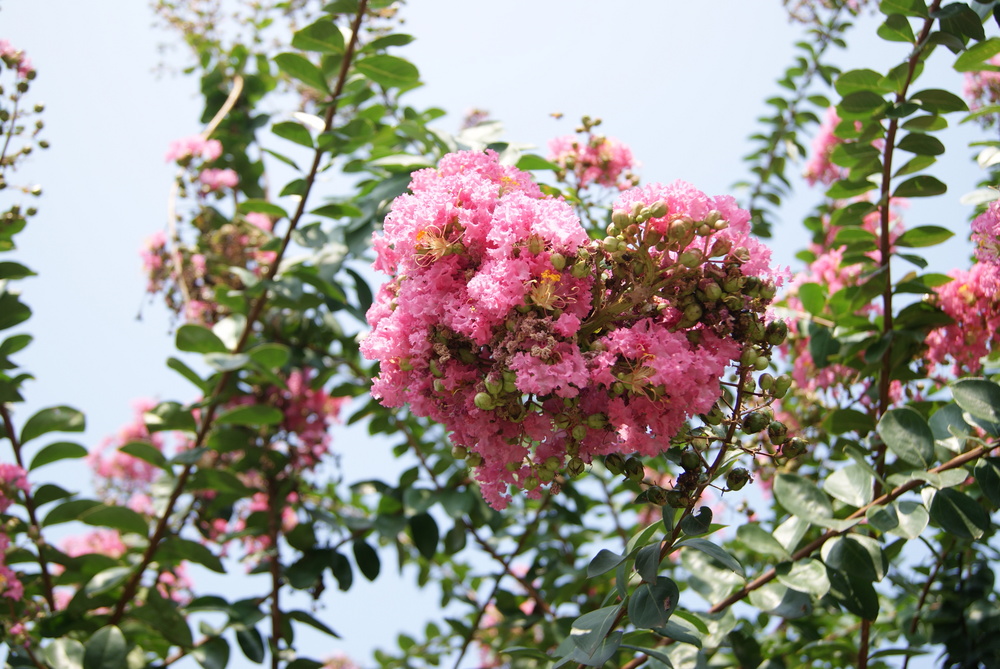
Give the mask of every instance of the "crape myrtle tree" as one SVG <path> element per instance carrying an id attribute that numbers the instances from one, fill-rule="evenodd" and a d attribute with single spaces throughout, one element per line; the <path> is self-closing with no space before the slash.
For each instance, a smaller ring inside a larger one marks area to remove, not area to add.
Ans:
<path id="1" fill-rule="evenodd" d="M 13 359 L 29 343 L 30 311 L 15 287 L 31 270 L 13 259 L 0 262 L 0 328 L 17 330 L 0 342 L 0 627 L 11 667 L 111 669 L 198 663 L 209 669 L 253 663 L 292 668 L 356 666 L 337 652 L 338 591 L 379 576 L 385 564 L 415 565 L 418 585 L 439 590 L 442 607 L 419 636 L 391 638 L 362 666 L 547 667 L 903 667 L 920 654 L 952 667 L 1000 667 L 1000 633 L 991 514 L 1000 502 L 1000 388 L 990 376 L 1000 335 L 1000 207 L 990 187 L 999 181 L 1000 3 L 913 0 L 785 2 L 805 33 L 748 158 L 748 178 L 730 194 L 710 195 L 683 181 L 639 183 L 632 153 L 589 118 L 537 156 L 498 139 L 496 123 L 476 113 L 456 136 L 432 124 L 443 112 L 408 106 L 406 93 L 420 84 L 393 1 L 194 3 L 159 0 L 155 12 L 187 45 L 204 100 L 200 132 L 168 146 L 167 161 L 176 165 L 165 226 L 141 250 L 150 293 L 174 313 L 177 354 L 166 364 L 192 384 L 191 395 L 164 402 L 136 401 L 134 420 L 95 448 L 72 441 L 85 416 L 64 405 L 21 416 L 30 377 Z M 19 183 L 18 167 L 44 142 L 43 109 L 30 99 L 35 70 L 12 36 L 1 44 L 0 251 L 16 258 L 16 237 L 34 215 L 40 188 Z M 335 423 L 360 423 L 404 464 L 398 477 L 360 481 L 333 465 Z M 798 275 L 776 267 L 764 242 L 784 221 L 781 206 L 794 187 L 817 195 Z M 932 169 L 945 148 L 939 131 L 963 121 L 982 127 L 976 151 L 983 182 L 948 184 Z M 912 224 L 924 202 L 950 187 L 971 195 L 977 211 L 956 208 L 946 226 Z M 839 48 L 889 41 L 894 61 L 843 72 L 831 64 Z M 928 250 L 957 233 L 976 246 L 946 274 L 926 271 Z M 931 58 L 967 74 L 964 92 L 922 86 L 921 73 Z M 94 486 L 46 478 L 45 465 L 75 457 L 90 466 Z M 328 650 L 310 658 L 299 641 L 306 626 L 328 633 Z M 875 36 L 851 30 L 861 11 L 880 15 Z M 235 584 L 230 590 L 198 584 L 211 571 Z"/>

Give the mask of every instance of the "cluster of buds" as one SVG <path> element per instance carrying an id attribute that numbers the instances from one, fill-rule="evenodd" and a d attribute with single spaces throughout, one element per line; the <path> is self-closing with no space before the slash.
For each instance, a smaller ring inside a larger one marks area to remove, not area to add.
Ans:
<path id="1" fill-rule="evenodd" d="M 631 170 L 636 166 L 632 153 L 628 146 L 616 140 L 594 132 L 594 128 L 600 124 L 601 120 L 584 116 L 581 125 L 576 128 L 577 135 L 568 135 L 555 138 L 549 142 L 549 160 L 558 166 L 556 176 L 563 181 L 568 181 L 578 189 L 585 189 L 592 185 L 596 185 L 624 190 L 637 184 L 639 180 Z"/>
<path id="2" fill-rule="evenodd" d="M 373 331 L 362 344 L 363 354 L 382 363 L 372 393 L 390 407 L 409 403 L 412 410 L 450 428 L 456 454 L 472 466 L 490 505 L 505 507 L 512 484 L 536 496 L 543 485 L 582 472 L 594 456 L 618 453 L 659 454 L 693 414 L 709 412 L 721 394 L 721 375 L 752 346 L 765 356 L 770 350 L 765 312 L 776 289 L 767 249 L 749 236 L 749 216 L 729 196 L 709 197 L 685 183 L 653 184 L 621 193 L 605 240 L 590 240 L 566 202 L 543 196 L 527 174 L 499 165 L 495 154 L 466 152 L 446 155 L 438 169 L 415 172 L 410 194 L 396 199 L 382 235 L 376 237 L 377 268 L 392 274 L 368 315 Z M 637 458 L 631 469 L 642 474 Z"/>

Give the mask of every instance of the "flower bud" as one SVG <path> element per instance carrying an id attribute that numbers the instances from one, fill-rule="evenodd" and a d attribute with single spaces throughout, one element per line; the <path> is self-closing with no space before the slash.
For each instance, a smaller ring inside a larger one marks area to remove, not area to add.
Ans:
<path id="1" fill-rule="evenodd" d="M 570 475 L 575 477 L 583 473 L 585 468 L 585 464 L 581 458 L 577 457 L 572 457 L 567 465 L 567 470 Z"/>
<path id="2" fill-rule="evenodd" d="M 571 436 L 578 441 L 582 440 L 586 437 L 587 433 L 587 428 L 585 425 L 577 424 L 572 428 L 571 432 Z"/>
<path id="3" fill-rule="evenodd" d="M 704 220 L 704 224 L 705 223 L 713 227 L 717 221 L 721 220 L 722 216 L 721 211 L 714 209 L 709 211 Z"/>
<path id="4" fill-rule="evenodd" d="M 688 321 L 697 322 L 703 314 L 703 308 L 696 302 L 685 307 L 683 314 L 683 320 Z"/>
<path id="5" fill-rule="evenodd" d="M 722 287 L 725 292 L 732 294 L 740 293 L 744 282 L 744 277 L 738 276 L 726 278 L 723 282 Z"/>
<path id="6" fill-rule="evenodd" d="M 541 467 L 550 471 L 557 471 L 562 464 L 562 459 L 558 457 L 554 456 L 549 456 L 545 461 Z"/>
<path id="7" fill-rule="evenodd" d="M 555 269 L 560 271 L 564 269 L 566 265 L 566 258 L 562 254 L 558 253 L 553 253 L 550 257 L 550 261 L 552 265 Z"/>
<path id="8" fill-rule="evenodd" d="M 604 457 L 604 465 L 613 475 L 618 475 L 623 473 L 625 465 L 625 461 L 622 455 L 618 453 L 612 453 Z"/>
<path id="9" fill-rule="evenodd" d="M 619 246 L 619 242 L 616 236 L 608 236 L 603 240 L 603 244 L 606 251 L 610 253 L 613 253 L 618 250 Z"/>
<path id="10" fill-rule="evenodd" d="M 489 394 L 485 392 L 480 392 L 475 395 L 474 399 L 474 403 L 476 407 L 484 411 L 490 411 L 496 408 L 496 404 L 494 398 Z"/>
<path id="11" fill-rule="evenodd" d="M 532 254 L 536 255 L 540 253 L 544 250 L 544 240 L 539 237 L 533 234 L 528 241 L 528 249 Z"/>
<path id="12" fill-rule="evenodd" d="M 703 223 L 698 226 L 696 231 L 698 235 L 702 237 L 706 237 L 710 235 L 714 232 L 714 228 L 707 224 Z"/>
<path id="13" fill-rule="evenodd" d="M 650 214 L 651 218 L 661 218 L 668 213 L 668 204 L 663 200 L 657 200 L 649 206 Z"/>
<path id="14" fill-rule="evenodd" d="M 744 432 L 750 434 L 754 434 L 763 430 L 768 426 L 770 419 L 763 411 L 753 411 L 745 416 L 742 425 Z"/>
<path id="15" fill-rule="evenodd" d="M 498 379 L 492 375 L 486 379 L 484 383 L 486 390 L 490 395 L 495 395 L 499 394 L 503 387 L 503 382 L 502 378 Z"/>
<path id="16" fill-rule="evenodd" d="M 722 289 L 716 281 L 711 281 L 703 282 L 702 290 L 705 296 L 706 300 L 714 302 L 722 298 Z"/>
<path id="17" fill-rule="evenodd" d="M 750 366 L 754 365 L 759 355 L 755 347 L 751 346 L 745 346 L 741 355 L 740 362 L 742 366 Z"/>
<path id="18" fill-rule="evenodd" d="M 772 444 L 777 445 L 784 443 L 787 439 L 788 428 L 784 424 L 779 421 L 772 421 L 768 426 L 768 437 Z"/>
<path id="19" fill-rule="evenodd" d="M 607 417 L 601 413 L 595 413 L 587 416 L 585 420 L 586 425 L 592 429 L 602 429 L 608 425 Z"/>
<path id="20" fill-rule="evenodd" d="M 792 383 L 791 377 L 787 374 L 782 374 L 775 379 L 773 394 L 774 397 L 779 399 L 784 397 L 787 392 L 790 388 Z"/>
<path id="21" fill-rule="evenodd" d="M 778 289 L 772 281 L 765 281 L 761 286 L 760 295 L 763 300 L 768 301 L 772 300 L 775 296 Z"/>
<path id="22" fill-rule="evenodd" d="M 741 467 L 730 470 L 727 475 L 726 482 L 728 490 L 737 491 L 743 488 L 746 484 L 752 480 L 749 471 Z"/>
<path id="23" fill-rule="evenodd" d="M 763 373 L 758 379 L 758 384 L 761 390 L 768 391 L 772 389 L 774 385 L 774 377 L 769 373 Z"/>
<path id="24" fill-rule="evenodd" d="M 625 210 L 617 209 L 612 212 L 611 220 L 612 224 L 615 228 L 622 229 L 628 225 L 629 221 L 629 215 Z"/>
<path id="25" fill-rule="evenodd" d="M 728 254 L 732 247 L 732 242 L 728 239 L 716 239 L 713 243 L 709 255 L 712 257 L 719 257 Z"/>
<path id="26" fill-rule="evenodd" d="M 750 259 L 750 254 L 749 250 L 745 247 L 736 247 L 732 252 L 733 257 L 738 261 L 742 263 L 747 263 Z"/>
<path id="27" fill-rule="evenodd" d="M 441 379 L 434 379 L 433 384 L 433 388 L 435 392 L 442 393 L 446 392 L 447 389 L 444 383 Z"/>
<path id="28" fill-rule="evenodd" d="M 470 468 L 475 467 L 479 467 L 482 463 L 482 457 L 480 454 L 472 452 L 474 453 L 470 453 L 466 459 L 466 463 Z"/>
<path id="29" fill-rule="evenodd" d="M 589 267 L 586 262 L 579 261 L 573 265 L 571 270 L 571 274 L 574 278 L 581 279 L 587 276 L 590 271 Z"/>
<path id="30" fill-rule="evenodd" d="M 770 361 L 768 356 L 760 355 L 754 363 L 754 368 L 758 371 L 762 371 L 768 368 Z"/>
<path id="31" fill-rule="evenodd" d="M 467 448 L 459 445 L 454 445 L 451 452 L 453 457 L 457 459 L 464 460 L 468 457 L 469 453 Z"/>
<path id="32" fill-rule="evenodd" d="M 546 483 L 551 482 L 554 478 L 554 472 L 547 469 L 542 468 L 537 470 L 537 477 L 541 482 Z"/>
<path id="33" fill-rule="evenodd" d="M 703 256 L 700 250 L 696 249 L 692 249 L 679 254 L 678 261 L 683 265 L 691 269 L 698 267 L 702 262 Z"/>
<path id="34" fill-rule="evenodd" d="M 630 216 L 633 220 L 639 215 L 643 208 L 644 204 L 640 202 L 635 202 L 632 206 L 630 212 Z"/>
<path id="35" fill-rule="evenodd" d="M 539 487 L 540 483 L 539 479 L 535 476 L 529 476 L 523 483 L 523 488 L 527 491 L 531 491 Z"/>

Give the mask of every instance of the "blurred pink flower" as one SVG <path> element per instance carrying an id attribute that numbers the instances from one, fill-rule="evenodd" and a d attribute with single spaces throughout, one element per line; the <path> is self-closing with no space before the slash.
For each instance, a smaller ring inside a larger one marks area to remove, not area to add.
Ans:
<path id="1" fill-rule="evenodd" d="M 239 183 L 239 178 L 235 171 L 231 169 L 210 169 L 202 170 L 197 180 L 203 185 L 203 191 L 208 192 L 212 192 L 220 190 L 224 188 L 235 188 Z"/>

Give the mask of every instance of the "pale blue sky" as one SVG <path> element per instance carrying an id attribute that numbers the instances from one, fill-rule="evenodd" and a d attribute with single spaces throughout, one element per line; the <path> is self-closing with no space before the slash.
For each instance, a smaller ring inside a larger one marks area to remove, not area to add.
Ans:
<path id="1" fill-rule="evenodd" d="M 32 100 L 46 102 L 46 135 L 53 147 L 28 163 L 20 177 L 43 185 L 40 214 L 20 238 L 17 257 L 41 275 L 22 286 L 35 315 L 26 328 L 37 341 L 17 359 L 39 379 L 27 386 L 29 402 L 20 417 L 41 406 L 68 404 L 86 411 L 90 428 L 81 441 L 91 446 L 130 418 L 133 397 L 191 400 L 191 387 L 163 365 L 173 349 L 163 308 L 147 304 L 138 253 L 144 237 L 163 228 L 172 169 L 162 161 L 168 141 L 198 132 L 199 107 L 193 78 L 153 76 L 164 34 L 152 30 L 152 14 L 143 2 L 112 0 L 0 0 L 0 36 L 27 51 L 41 74 L 32 88 Z M 411 104 L 441 106 L 451 113 L 441 126 L 454 131 L 467 108 L 485 108 L 506 125 L 508 139 L 542 145 L 553 135 L 569 133 L 582 113 L 604 118 L 603 131 L 633 146 L 644 181 L 688 180 L 709 194 L 723 193 L 744 174 L 741 157 L 751 150 L 745 138 L 757 129 L 754 118 L 766 110 L 761 101 L 779 91 L 774 82 L 789 62 L 801 27 L 789 24 L 778 1 L 641 0 L 616 3 L 593 0 L 508 0 L 498 3 L 415 0 L 403 9 L 404 29 L 418 40 L 400 53 L 419 66 L 426 87 L 411 94 Z M 398 596 L 413 580 L 392 581 L 390 559 L 378 585 L 358 581 L 348 597 L 329 590 L 329 622 L 347 638 L 336 646 L 363 660 L 373 646 L 392 643 L 397 627 L 417 631 L 436 609 L 434 594 Z M 964 225 L 969 210 L 956 202 L 980 175 L 966 163 L 968 152 L 958 143 L 945 164 L 931 171 L 955 184 L 954 191 L 929 210 L 915 204 L 911 224 Z M 877 45 L 868 37 L 865 44 L 837 57 L 838 62 L 886 69 L 906 57 L 905 45 Z M 335 441 L 349 480 L 363 479 L 379 466 L 354 432 Z M 792 219 L 777 231 L 776 256 L 787 265 L 805 238 Z M 938 253 L 949 266 L 965 263 L 960 243 Z M 954 85 L 958 75 L 942 73 L 944 86 Z M 810 201 L 797 199 L 792 211 L 801 213 Z M 383 600 L 379 607 L 364 605 L 372 596 Z M 549 116 L 554 111 L 566 115 L 559 123 Z"/>

